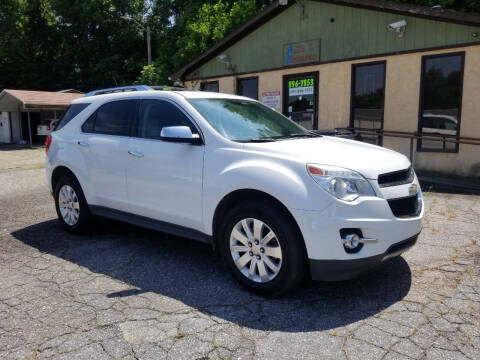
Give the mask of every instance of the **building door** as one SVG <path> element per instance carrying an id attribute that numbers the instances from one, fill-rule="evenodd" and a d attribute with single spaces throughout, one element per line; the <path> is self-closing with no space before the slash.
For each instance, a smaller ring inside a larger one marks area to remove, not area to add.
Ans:
<path id="1" fill-rule="evenodd" d="M 313 72 L 311 73 L 307 73 L 287 75 L 283 76 L 283 114 L 295 122 L 307 129 L 318 129 L 318 72 Z"/>
<path id="2" fill-rule="evenodd" d="M 0 115 L 0 143 L 10 143 L 11 141 L 11 133 L 10 122 L 9 113 L 7 112 L 1 112 Z"/>

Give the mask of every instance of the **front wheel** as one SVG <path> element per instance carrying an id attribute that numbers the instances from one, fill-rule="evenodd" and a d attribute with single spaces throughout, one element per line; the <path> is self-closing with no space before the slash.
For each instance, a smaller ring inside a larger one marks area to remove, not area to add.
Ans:
<path id="1" fill-rule="evenodd" d="M 263 295 L 278 295 L 289 291 L 304 278 L 306 271 L 306 254 L 302 238 L 297 227 L 292 222 L 288 214 L 272 205 L 262 202 L 247 202 L 236 207 L 228 214 L 220 248 L 224 258 L 236 279 L 242 284 L 248 288 Z"/>

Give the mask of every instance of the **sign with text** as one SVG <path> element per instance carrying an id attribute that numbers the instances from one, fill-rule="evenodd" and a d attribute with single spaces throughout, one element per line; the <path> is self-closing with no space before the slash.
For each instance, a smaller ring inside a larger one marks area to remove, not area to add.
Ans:
<path id="1" fill-rule="evenodd" d="M 320 39 L 315 39 L 317 40 L 312 40 L 284 45 L 283 50 L 284 65 L 293 65 L 298 64 L 315 62 L 320 60 Z"/>
<path id="2" fill-rule="evenodd" d="M 307 78 L 302 78 L 288 81 L 288 86 L 289 96 L 294 96 L 313 95 L 314 93 L 315 80 L 312 76 Z"/>
<path id="3" fill-rule="evenodd" d="M 262 92 L 262 103 L 276 110 L 280 110 L 280 101 L 281 103 L 280 95 L 280 91 L 270 91 L 268 92 Z"/>

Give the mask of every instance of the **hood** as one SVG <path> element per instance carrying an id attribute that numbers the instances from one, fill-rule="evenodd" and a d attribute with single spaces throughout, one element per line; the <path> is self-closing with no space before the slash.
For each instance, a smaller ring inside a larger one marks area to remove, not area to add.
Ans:
<path id="1" fill-rule="evenodd" d="M 397 152 L 381 147 L 357 141 L 326 136 L 315 138 L 295 139 L 261 143 L 251 143 L 245 144 L 245 149 L 250 150 L 275 154 L 293 158 L 306 163 L 313 163 L 326 165 L 337 166 L 356 171 L 369 179 L 377 179 L 380 174 L 406 169 L 410 166 L 410 162 L 406 156 Z"/>

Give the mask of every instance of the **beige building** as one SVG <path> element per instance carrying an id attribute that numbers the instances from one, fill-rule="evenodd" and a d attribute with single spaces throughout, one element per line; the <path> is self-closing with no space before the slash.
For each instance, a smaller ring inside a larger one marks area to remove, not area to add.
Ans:
<path id="1" fill-rule="evenodd" d="M 43 132 L 38 132 L 38 126 L 43 125 L 50 126 L 51 123 L 56 121 L 61 118 L 72 101 L 83 96 L 84 94 L 74 89 L 63 90 L 56 92 L 21 90 L 4 89 L 0 94 L 0 144 L 7 143 L 38 145 L 44 145 L 46 136 Z"/>
<path id="2" fill-rule="evenodd" d="M 264 102 L 309 129 L 334 129 L 349 128 L 361 135 L 364 140 L 397 150 L 412 158 L 415 168 L 464 176 L 480 176 L 480 15 L 394 3 L 388 1 L 348 0 L 342 1 L 289 1 L 286 6 L 275 3 L 172 76 L 189 88 L 245 95 Z"/>

